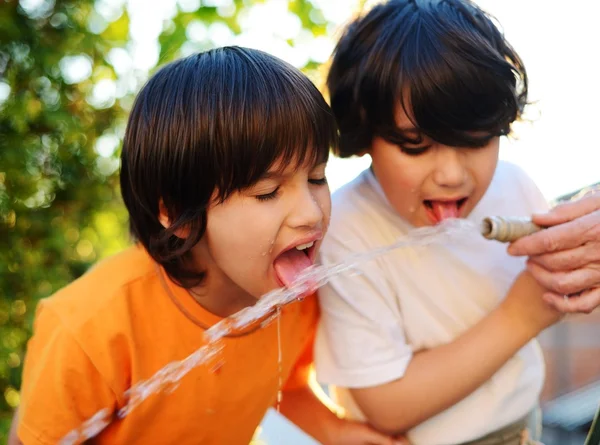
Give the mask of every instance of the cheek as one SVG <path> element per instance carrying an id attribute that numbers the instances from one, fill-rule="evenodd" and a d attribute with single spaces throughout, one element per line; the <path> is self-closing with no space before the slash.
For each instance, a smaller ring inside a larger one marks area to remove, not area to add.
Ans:
<path id="1" fill-rule="evenodd" d="M 216 264 L 231 277 L 240 276 L 236 274 L 249 272 L 263 266 L 263 260 L 270 254 L 273 244 L 273 234 L 259 221 L 250 222 L 243 221 L 239 223 L 233 224 L 213 225 L 207 232 L 207 239 L 211 257 Z"/>
<path id="2" fill-rule="evenodd" d="M 387 163 L 385 159 L 381 159 L 379 163 L 374 165 L 375 174 L 379 182 L 386 192 L 391 193 L 391 196 L 399 197 L 417 193 L 427 176 L 427 172 L 423 168 L 423 166 L 413 160 L 402 159 L 397 158 L 391 158 Z"/>
<path id="3" fill-rule="evenodd" d="M 418 191 L 428 174 L 428 165 L 425 158 L 421 157 L 411 157 L 402 153 L 399 148 L 379 139 L 373 146 L 372 157 L 374 170 L 378 180 L 386 192 L 401 192 L 404 194 L 407 192 L 414 193 Z"/>
<path id="4" fill-rule="evenodd" d="M 490 184 L 496 169 L 498 161 L 498 145 L 493 145 L 490 147 L 480 152 L 474 152 L 474 157 L 471 163 L 473 175 L 475 177 L 478 184 L 486 187 Z"/>
<path id="5" fill-rule="evenodd" d="M 260 229 L 267 223 L 261 219 L 265 217 L 258 212 L 251 212 L 250 206 L 242 205 L 233 206 L 224 204 L 208 211 L 208 217 L 206 235 L 211 251 L 215 258 L 232 257 L 242 255 L 247 256 L 258 249 L 262 240 L 265 245 L 266 237 L 259 237 Z"/>
<path id="6" fill-rule="evenodd" d="M 318 192 L 315 194 L 315 198 L 323 214 L 323 218 L 326 227 L 328 226 L 331 214 L 331 194 L 328 186 L 324 186 L 319 188 Z"/>

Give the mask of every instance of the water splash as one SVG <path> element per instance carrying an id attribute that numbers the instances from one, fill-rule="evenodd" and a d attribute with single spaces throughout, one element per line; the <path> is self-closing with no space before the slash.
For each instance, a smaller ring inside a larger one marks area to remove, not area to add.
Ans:
<path id="1" fill-rule="evenodd" d="M 277 412 L 280 412 L 280 407 L 282 399 L 283 392 L 282 369 L 282 361 L 281 327 L 281 308 L 279 305 L 277 308 L 277 336 L 278 358 L 278 379 L 277 402 Z"/>
<path id="2" fill-rule="evenodd" d="M 281 288 L 270 292 L 261 297 L 254 306 L 248 307 L 217 323 L 205 331 L 204 338 L 206 344 L 183 360 L 171 362 L 157 372 L 147 380 L 138 382 L 126 392 L 127 404 L 117 412 L 115 417 L 114 413 L 107 409 L 101 410 L 78 427 L 70 432 L 60 441 L 60 445 L 70 445 L 80 443 L 97 435 L 115 419 L 122 419 L 151 395 L 161 392 L 174 390 L 182 378 L 195 368 L 211 361 L 223 349 L 223 344 L 219 340 L 232 333 L 266 317 L 274 308 L 279 314 L 279 308 L 312 293 L 327 283 L 331 278 L 346 272 L 356 273 L 356 267 L 399 248 L 425 246 L 461 236 L 473 236 L 475 231 L 479 235 L 479 226 L 472 222 L 462 219 L 449 219 L 435 226 L 428 226 L 412 230 L 392 244 L 364 252 L 352 253 L 345 261 L 329 266 L 314 265 L 308 268 L 287 288 Z"/>

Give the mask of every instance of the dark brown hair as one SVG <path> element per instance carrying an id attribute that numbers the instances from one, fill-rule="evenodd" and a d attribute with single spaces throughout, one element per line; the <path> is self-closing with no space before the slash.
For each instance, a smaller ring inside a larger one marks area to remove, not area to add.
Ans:
<path id="1" fill-rule="evenodd" d="M 376 6 L 364 16 L 353 21 L 346 29 L 335 50 L 327 81 L 332 107 L 341 133 L 339 156 L 346 157 L 368 151 L 374 136 L 379 136 L 394 144 L 418 144 L 423 135 L 448 146 L 475 147 L 484 145 L 493 137 L 510 133 L 510 124 L 520 117 L 527 102 L 528 78 L 522 62 L 489 15 L 467 0 L 392 0 Z M 421 136 L 404 134 L 397 127 L 394 114 L 399 104 L 404 108 Z"/>
<path id="2" fill-rule="evenodd" d="M 137 96 L 128 121 L 121 158 L 121 192 L 130 217 L 130 228 L 133 235 L 174 280 L 187 287 L 200 283 L 204 276 L 202 271 L 190 270 L 186 263 L 190 249 L 200 241 L 206 229 L 207 211 L 212 195 L 216 191 L 220 200 L 225 200 L 231 193 L 254 185 L 279 159 L 283 168 L 293 161 L 297 164 L 326 162 L 330 148 L 337 146 L 337 130 L 331 110 L 316 87 L 299 70 L 275 57 L 257 50 L 238 47 L 223 47 L 194 55 L 168 64 L 153 75 Z M 162 200 L 172 225 L 165 229 L 159 221 L 159 204 Z M 183 227 L 190 234 L 184 239 L 174 235 Z"/>

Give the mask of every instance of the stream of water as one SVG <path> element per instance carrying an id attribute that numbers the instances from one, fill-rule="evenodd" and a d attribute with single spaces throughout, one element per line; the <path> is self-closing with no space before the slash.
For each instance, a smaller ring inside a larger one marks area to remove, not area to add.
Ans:
<path id="1" fill-rule="evenodd" d="M 433 243 L 438 243 L 461 236 L 481 236 L 479 226 L 464 219 L 449 219 L 435 226 L 428 226 L 415 229 L 392 244 L 368 251 L 356 253 L 347 257 L 343 262 L 328 266 L 315 265 L 305 270 L 289 287 L 277 289 L 262 296 L 254 306 L 248 307 L 220 321 L 204 332 L 205 345 L 184 359 L 169 363 L 158 371 L 149 379 L 138 382 L 126 392 L 128 403 L 115 414 L 108 409 L 101 410 L 78 427 L 67 434 L 61 441 L 61 445 L 78 444 L 97 435 L 115 419 L 122 419 L 151 395 L 163 391 L 175 391 L 179 381 L 193 369 L 207 363 L 220 352 L 223 347 L 221 339 L 231 333 L 244 328 L 266 316 L 275 309 L 278 315 L 280 307 L 303 298 L 327 283 L 331 278 L 343 273 L 360 272 L 358 266 L 396 249 L 407 247 L 427 246 Z M 277 399 L 278 407 L 281 400 L 281 381 Z M 279 364 L 281 368 L 281 347 L 279 342 Z"/>

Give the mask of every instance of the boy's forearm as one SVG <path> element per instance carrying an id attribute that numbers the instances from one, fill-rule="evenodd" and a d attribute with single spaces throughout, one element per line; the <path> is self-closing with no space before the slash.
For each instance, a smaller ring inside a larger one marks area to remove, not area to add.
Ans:
<path id="1" fill-rule="evenodd" d="M 399 433 L 404 432 L 457 403 L 475 390 L 492 377 L 494 373 L 536 334 L 530 327 L 515 323 L 504 307 L 500 306 L 481 321 L 451 343 L 416 354 L 403 377 L 390 383 L 370 388 L 352 389 L 353 396 L 372 425 L 387 433 Z"/>
<path id="2" fill-rule="evenodd" d="M 335 436 L 335 432 L 340 425 L 342 420 L 335 414 L 315 395 L 309 386 L 303 388 L 284 392 L 280 408 L 282 414 L 304 431 L 318 441 L 324 445 L 330 445 Z"/>

